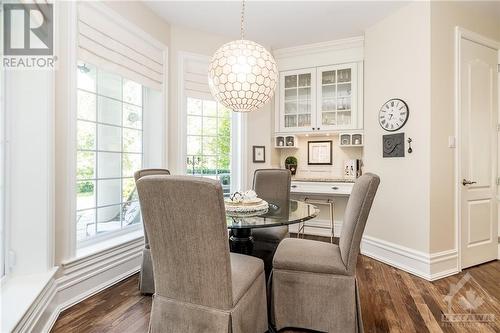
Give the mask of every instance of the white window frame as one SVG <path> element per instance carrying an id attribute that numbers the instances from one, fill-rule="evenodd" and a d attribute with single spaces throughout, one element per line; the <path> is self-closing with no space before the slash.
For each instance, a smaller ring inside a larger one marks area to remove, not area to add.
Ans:
<path id="1" fill-rule="evenodd" d="M 209 63 L 210 56 L 181 51 L 178 54 L 178 107 L 179 111 L 178 116 L 178 140 L 180 148 L 178 152 L 177 171 L 181 174 L 186 174 L 187 167 L 186 163 L 187 153 L 187 98 L 189 97 L 202 99 L 215 100 L 211 94 L 203 94 L 195 95 L 186 93 L 184 85 L 184 71 L 185 61 L 192 60 Z M 247 135 L 246 131 L 247 125 L 247 117 L 245 113 L 232 112 L 231 125 L 231 192 L 243 190 L 246 188 L 246 145 Z"/>
<path id="2" fill-rule="evenodd" d="M 89 151 L 95 153 L 95 178 L 88 180 L 94 182 L 95 206 L 85 209 L 81 209 L 81 211 L 90 210 L 95 210 L 95 228 L 98 229 L 98 209 L 103 208 L 120 205 L 128 203 L 121 198 L 121 202 L 103 206 L 98 206 L 98 181 L 103 179 L 98 177 L 98 152 L 107 152 L 98 149 L 98 129 L 99 125 L 110 126 L 120 128 L 122 133 L 122 144 L 121 151 L 115 153 L 122 154 L 121 159 L 127 152 L 123 151 L 123 130 L 128 129 L 139 130 L 141 133 L 141 152 L 131 154 L 141 154 L 141 165 L 144 169 L 145 159 L 145 155 L 144 132 L 148 130 L 144 126 L 145 102 L 147 95 L 148 88 L 141 84 L 142 91 L 141 112 L 142 123 L 140 129 L 130 128 L 123 125 L 117 125 L 99 122 L 98 115 L 99 114 L 98 107 L 99 105 L 98 100 L 99 96 L 118 101 L 118 99 L 113 98 L 99 94 L 98 82 L 98 71 L 110 72 L 101 69 L 97 66 L 93 64 L 88 64 L 96 69 L 96 92 L 93 92 L 78 88 L 78 81 L 76 90 L 92 94 L 96 96 L 96 106 L 95 115 L 96 117 L 94 121 L 89 120 L 77 119 L 77 123 L 80 121 L 95 124 L 96 128 L 95 136 L 96 134 L 95 149 L 83 150 L 76 148 L 76 152 L 83 151 Z M 120 216 L 121 228 L 99 235 L 96 231 L 95 235 L 79 241 L 77 240 L 77 249 L 100 242 L 104 240 L 120 236 L 127 233 L 134 232 L 142 228 L 142 223 L 137 224 L 124 227 Z M 120 179 L 121 183 L 120 188 L 121 197 L 123 193 L 123 180 L 131 177 L 123 177 L 123 163 L 121 163 L 121 177 L 111 178 L 115 180 Z M 122 98 L 119 102 L 123 103 L 138 106 L 124 101 L 122 91 Z M 116 73 L 110 73 L 121 77 L 122 83 L 123 90 L 123 80 L 127 79 Z M 87 180 L 78 180 L 75 176 L 75 183 Z M 75 211 L 75 222 L 78 210 L 77 208 Z M 75 185 L 75 196 L 77 195 Z M 75 67 L 75 72 L 79 69 Z M 75 226 L 76 229 L 76 221 Z"/>
<path id="3" fill-rule="evenodd" d="M 59 91 L 59 108 L 64 107 L 64 118 L 58 110 L 60 121 L 66 123 L 65 143 L 63 160 L 56 161 L 60 169 L 66 172 L 58 176 L 68 180 L 58 187 L 58 205 L 56 209 L 56 215 L 58 219 L 64 219 L 60 229 L 66 240 L 61 246 L 60 258 L 67 262 L 79 257 L 116 245 L 114 239 L 119 240 L 126 234 L 135 235 L 137 232 L 119 231 L 98 237 L 93 241 L 88 241 L 81 245 L 77 244 L 76 221 L 76 172 L 77 152 L 76 148 L 77 102 L 77 78 L 76 67 L 79 59 L 78 54 L 78 18 L 76 2 L 69 2 L 66 9 L 60 13 L 64 20 L 60 20 L 66 35 L 55 39 L 64 42 L 57 46 L 62 50 L 61 54 L 68 61 L 59 65 L 61 75 L 59 79 L 67 83 Z M 149 145 L 144 146 L 143 167 L 157 167 L 168 168 L 168 145 L 167 141 L 168 135 L 168 47 L 121 16 L 105 5 L 98 3 L 92 3 L 93 7 L 113 17 L 115 22 L 135 35 L 140 37 L 152 45 L 162 50 L 164 67 L 163 82 L 161 92 L 161 101 L 158 102 L 158 98 L 149 98 L 148 91 L 143 95 L 146 99 L 143 103 L 144 115 L 152 108 L 161 105 L 161 114 L 155 118 L 161 118 L 161 134 L 156 136 L 161 138 L 162 150 L 161 156 L 151 156 Z M 159 126 L 143 116 L 144 139 L 147 129 Z M 109 246 L 106 245 L 109 239 Z"/>

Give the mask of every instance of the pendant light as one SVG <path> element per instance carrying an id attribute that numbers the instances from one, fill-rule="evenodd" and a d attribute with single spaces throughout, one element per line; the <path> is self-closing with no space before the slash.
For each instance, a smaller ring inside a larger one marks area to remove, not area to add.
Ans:
<path id="1" fill-rule="evenodd" d="M 261 45 L 252 41 L 244 39 L 244 19 L 245 3 L 244 0 L 242 2 L 240 29 L 241 38 L 225 44 L 216 51 L 209 64 L 208 76 L 210 89 L 213 96 L 216 100 L 228 108 L 236 112 L 248 112 L 258 110 L 272 98 L 276 87 L 278 74 L 276 62 L 271 54 Z"/>

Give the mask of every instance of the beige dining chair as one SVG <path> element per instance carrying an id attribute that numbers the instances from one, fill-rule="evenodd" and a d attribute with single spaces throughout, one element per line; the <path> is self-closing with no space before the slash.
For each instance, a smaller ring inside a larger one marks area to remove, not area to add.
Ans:
<path id="1" fill-rule="evenodd" d="M 150 320 L 149 332 L 155 333 L 176 332 L 180 333 L 215 332 L 248 333 L 265 333 L 268 328 L 266 302 L 266 291 L 263 261 L 258 258 L 229 252 L 229 244 L 227 238 L 227 227 L 222 188 L 219 182 L 211 179 L 188 176 L 144 176 L 136 182 L 145 226 L 149 237 L 155 284 Z"/>
<path id="2" fill-rule="evenodd" d="M 367 220 L 380 180 L 377 175 L 367 173 L 359 178 L 355 183 L 346 208 L 339 245 L 324 242 L 293 238 L 284 239 L 278 247 L 273 260 L 272 291 L 272 310 L 273 322 L 278 330 L 287 327 L 294 327 L 333 333 L 337 332 L 342 333 L 363 332 L 361 313 L 355 270 L 362 236 Z"/>
<path id="3" fill-rule="evenodd" d="M 144 227 L 144 246 L 142 256 L 142 260 L 140 272 L 139 285 L 139 289 L 142 294 L 154 294 L 154 288 L 153 269 L 152 265 L 150 247 L 147 233 Z M 170 175 L 169 170 L 165 169 L 143 169 L 135 172 L 134 175 L 135 182 L 137 182 L 141 177 L 151 175 Z"/>
<path id="4" fill-rule="evenodd" d="M 276 205 L 281 209 L 285 209 L 288 211 L 282 213 L 288 213 L 290 194 L 291 172 L 286 169 L 257 169 L 254 173 L 253 188 L 259 198 Z M 267 228 L 256 228 L 252 230 L 252 234 L 254 241 L 253 255 L 263 259 L 264 261 L 266 274 L 268 277 L 272 267 L 272 260 L 278 244 L 285 238 L 289 236 L 288 226 L 279 226 Z"/>

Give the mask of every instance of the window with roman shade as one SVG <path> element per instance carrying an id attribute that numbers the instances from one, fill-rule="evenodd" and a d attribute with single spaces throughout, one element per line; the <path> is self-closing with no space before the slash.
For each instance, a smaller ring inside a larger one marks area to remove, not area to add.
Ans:
<path id="1" fill-rule="evenodd" d="M 182 53 L 182 108 L 184 122 L 181 141 L 185 143 L 182 156 L 184 163 L 183 168 L 187 174 L 197 176 L 206 177 L 219 180 L 226 195 L 240 187 L 239 175 L 240 171 L 236 169 L 240 164 L 241 154 L 240 131 L 241 123 L 240 115 L 233 112 L 216 101 L 211 94 L 208 84 L 208 57 L 200 55 Z"/>
<path id="2" fill-rule="evenodd" d="M 75 70 L 77 74 L 76 137 L 76 210 L 75 219 L 77 243 L 79 247 L 126 232 L 137 230 L 142 226 L 140 210 L 133 175 L 139 169 L 151 167 L 165 168 L 164 161 L 158 157 L 164 155 L 165 98 L 164 94 L 165 70 L 164 58 L 165 49 L 152 42 L 127 22 L 98 4 L 79 2 L 78 7 L 78 63 Z"/>

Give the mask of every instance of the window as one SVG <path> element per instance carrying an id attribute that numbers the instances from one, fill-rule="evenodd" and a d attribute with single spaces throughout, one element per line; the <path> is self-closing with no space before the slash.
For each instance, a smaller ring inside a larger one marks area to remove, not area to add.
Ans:
<path id="1" fill-rule="evenodd" d="M 221 183 L 225 194 L 229 194 L 231 190 L 231 134 L 232 122 L 230 110 L 213 100 L 187 97 L 187 132 L 186 158 L 187 174 L 213 178 L 218 179 Z"/>
<path id="2" fill-rule="evenodd" d="M 141 220 L 139 206 L 133 175 L 135 171 L 142 168 L 143 160 L 143 86 L 113 73 L 101 70 L 87 63 L 79 62 L 77 70 L 77 124 L 76 213 L 77 242 L 80 243 L 98 236 L 140 225 Z"/>

